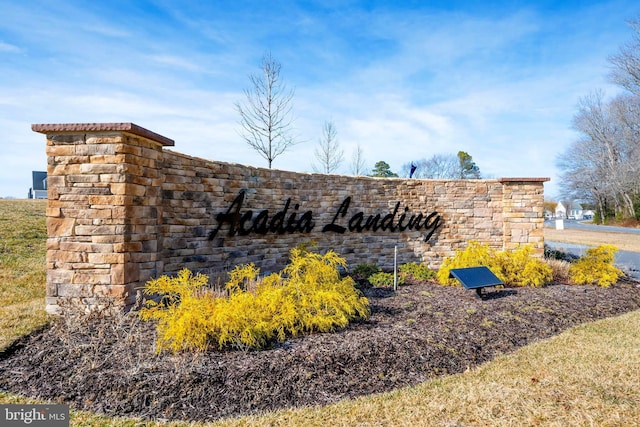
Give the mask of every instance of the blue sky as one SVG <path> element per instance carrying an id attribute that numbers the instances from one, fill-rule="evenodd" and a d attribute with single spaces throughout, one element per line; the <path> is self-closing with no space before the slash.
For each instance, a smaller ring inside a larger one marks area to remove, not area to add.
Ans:
<path id="1" fill-rule="evenodd" d="M 267 162 L 241 140 L 234 103 L 243 100 L 242 90 L 249 87 L 249 74 L 258 72 L 261 57 L 268 51 L 282 64 L 282 79 L 294 90 L 295 134 L 306 141 L 274 160 L 273 168 L 310 172 L 324 121 L 333 120 L 345 155 L 344 174 L 357 143 L 361 146 L 368 168 L 383 159 L 397 172 L 409 161 L 462 151 L 469 152 L 485 177 L 552 177 L 545 187 L 547 197 L 554 197 L 560 185 L 554 159 L 577 137 L 569 126 L 579 98 L 598 88 L 611 95 L 619 91 L 607 82 L 608 57 L 632 37 L 626 21 L 640 16 L 639 1 L 481 1 L 192 1 L 150 0 L 144 1 L 0 0 L 0 155 L 4 161 L 0 173 L 0 197 L 25 197 L 31 184 L 31 170 L 46 170 L 45 137 L 30 130 L 32 123 L 105 122 L 132 122 L 175 140 L 174 150 L 203 158 L 265 167 Z"/>

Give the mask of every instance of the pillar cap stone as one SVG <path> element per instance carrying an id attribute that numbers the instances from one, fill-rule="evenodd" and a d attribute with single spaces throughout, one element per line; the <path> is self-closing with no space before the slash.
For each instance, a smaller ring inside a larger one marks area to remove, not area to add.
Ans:
<path id="1" fill-rule="evenodd" d="M 550 181 L 550 177 L 506 177 L 504 178 L 500 178 L 499 177 L 498 182 L 502 183 L 511 182 L 545 182 Z"/>
<path id="2" fill-rule="evenodd" d="M 45 134 L 87 132 L 124 132 L 129 133 L 146 138 L 159 143 L 164 146 L 175 146 L 175 141 L 132 123 L 124 122 L 126 123 L 71 123 L 49 124 L 32 124 L 31 129 L 36 132 Z"/>

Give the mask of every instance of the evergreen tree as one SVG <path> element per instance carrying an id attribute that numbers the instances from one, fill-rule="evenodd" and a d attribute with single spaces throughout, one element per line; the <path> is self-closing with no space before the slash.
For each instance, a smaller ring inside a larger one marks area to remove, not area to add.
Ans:
<path id="1" fill-rule="evenodd" d="M 463 151 L 459 151 L 457 154 L 459 162 L 460 169 L 459 170 L 459 178 L 464 179 L 480 179 L 480 171 L 478 166 L 473 161 L 472 156 L 467 153 Z"/>
<path id="2" fill-rule="evenodd" d="M 398 177 L 398 174 L 395 173 L 390 170 L 390 168 L 389 164 L 383 161 L 378 161 L 375 165 L 370 176 L 375 177 Z"/>

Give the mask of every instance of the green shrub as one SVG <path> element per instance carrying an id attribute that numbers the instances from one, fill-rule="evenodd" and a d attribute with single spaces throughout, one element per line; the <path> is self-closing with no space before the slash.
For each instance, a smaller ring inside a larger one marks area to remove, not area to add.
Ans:
<path id="1" fill-rule="evenodd" d="M 399 267 L 400 272 L 404 273 L 412 277 L 417 280 L 422 281 L 427 281 L 433 279 L 436 273 L 426 265 L 417 263 L 406 263 Z"/>
<path id="2" fill-rule="evenodd" d="M 553 277 L 552 269 L 542 260 L 532 256 L 532 245 L 524 245 L 513 251 L 497 251 L 476 241 L 470 241 L 468 247 L 461 251 L 457 251 L 453 257 L 446 258 L 436 274 L 436 278 L 440 284 L 451 286 L 460 286 L 459 282 L 455 279 L 449 277 L 450 270 L 456 268 L 462 268 L 478 266 L 487 266 L 506 286 L 529 286 L 538 287 L 543 286 L 551 281 Z"/>
<path id="3" fill-rule="evenodd" d="M 202 289 L 209 279 L 203 275 L 194 275 L 186 268 L 173 278 L 166 276 L 148 282 L 145 286 L 145 294 L 161 294 L 161 302 L 146 301 L 139 315 L 145 320 L 157 319 L 158 344 L 157 352 L 167 348 L 174 352 L 185 350 L 203 351 L 213 345 L 219 348 L 263 348 L 275 340 L 282 341 L 289 335 L 293 336 L 314 331 L 327 332 L 346 326 L 351 320 L 368 317 L 370 313 L 368 300 L 358 292 L 351 277 L 340 278 L 339 267 L 345 267 L 346 261 L 332 251 L 322 255 L 297 248 L 292 250 L 290 264 L 281 271 L 258 280 L 259 270 L 252 264 L 235 267 L 226 286 L 229 296 L 221 297 Z"/>
<path id="4" fill-rule="evenodd" d="M 375 287 L 392 287 L 394 284 L 394 274 L 392 273 L 379 272 L 369 276 L 368 280 L 371 285 Z M 401 285 L 405 284 L 406 278 L 406 273 L 399 273 L 397 279 L 397 284 Z"/>
<path id="5" fill-rule="evenodd" d="M 591 248 L 587 249 L 585 255 L 573 263 L 569 269 L 569 275 L 572 282 L 576 284 L 596 284 L 602 287 L 607 287 L 616 282 L 624 274 L 621 270 L 614 266 L 614 256 L 617 251 L 616 247 L 612 245 L 602 245 L 595 248 Z"/>
<path id="6" fill-rule="evenodd" d="M 364 280 L 368 279 L 372 275 L 381 272 L 381 268 L 376 265 L 372 264 L 358 264 L 353 268 L 351 273 L 352 277 L 356 280 Z"/>
<path id="7" fill-rule="evenodd" d="M 574 260 L 579 258 L 579 257 L 570 253 L 557 249 L 553 249 L 545 244 L 544 249 L 544 258 L 548 260 L 560 260 L 570 262 Z"/>

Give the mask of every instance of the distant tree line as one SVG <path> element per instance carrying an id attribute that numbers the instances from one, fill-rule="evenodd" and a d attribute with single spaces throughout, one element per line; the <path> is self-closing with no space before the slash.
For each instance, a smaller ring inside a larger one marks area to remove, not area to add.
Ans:
<path id="1" fill-rule="evenodd" d="M 472 156 L 463 151 L 458 151 L 457 155 L 449 154 L 437 154 L 428 159 L 421 159 L 403 165 L 402 170 L 403 177 L 411 175 L 415 178 L 430 179 L 477 179 L 481 178 L 480 169 L 473 160 Z M 411 172 L 412 167 L 414 171 L 412 175 Z"/>
<path id="2" fill-rule="evenodd" d="M 597 90 L 580 99 L 572 124 L 579 136 L 557 159 L 557 165 L 562 172 L 561 177 L 563 184 L 561 198 L 575 201 L 593 206 L 595 212 L 594 221 L 603 222 L 611 218 L 622 220 L 640 218 L 640 19 L 630 23 L 634 33 L 632 40 L 620 48 L 618 52 L 609 58 L 612 69 L 610 80 L 622 89 L 620 93 L 608 101 L 602 91 Z"/>

